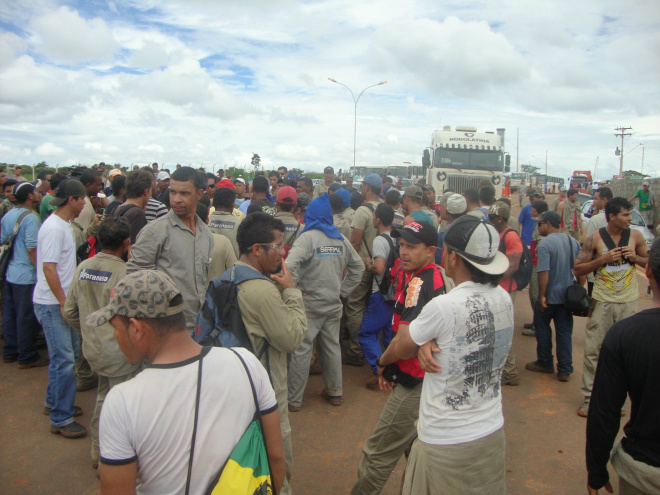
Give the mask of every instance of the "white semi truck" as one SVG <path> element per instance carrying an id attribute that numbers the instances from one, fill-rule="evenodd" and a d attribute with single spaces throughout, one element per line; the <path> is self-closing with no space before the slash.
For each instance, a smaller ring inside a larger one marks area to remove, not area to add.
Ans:
<path id="1" fill-rule="evenodd" d="M 431 146 L 424 150 L 422 163 L 426 170 L 427 183 L 433 186 L 437 195 L 449 190 L 459 193 L 469 188 L 478 189 L 480 183 L 485 180 L 491 183 L 496 189 L 496 194 L 500 195 L 504 172 L 509 172 L 510 166 L 510 156 L 504 152 L 504 129 L 497 129 L 497 132 L 478 132 L 476 127 L 457 126 L 453 131 L 450 126 L 444 126 L 442 130 L 433 131 Z"/>

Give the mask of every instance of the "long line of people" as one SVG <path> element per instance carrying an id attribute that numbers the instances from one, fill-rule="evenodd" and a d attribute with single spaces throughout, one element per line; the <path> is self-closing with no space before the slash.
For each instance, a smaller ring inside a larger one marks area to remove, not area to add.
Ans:
<path id="1" fill-rule="evenodd" d="M 84 413 L 74 402 L 77 390 L 98 386 L 96 406 L 90 425 L 92 466 L 100 469 L 102 491 L 139 486 L 139 493 L 182 493 L 194 416 L 204 417 L 194 448 L 201 452 L 231 451 L 238 439 L 223 438 L 219 451 L 206 435 L 219 423 L 254 414 L 249 405 L 232 404 L 223 387 L 202 389 L 203 401 L 188 400 L 204 376 L 232 357 L 201 349 L 191 338 L 211 279 L 231 280 L 237 287 L 237 304 L 256 357 L 248 365 L 268 442 L 274 488 L 280 493 L 290 493 L 293 462 L 289 413 L 301 411 L 309 374 L 317 370 L 324 376 L 322 395 L 332 407 L 342 405 L 342 364 L 372 367 L 367 388 L 392 391 L 372 435 L 367 439 L 352 494 L 379 494 L 402 454 L 411 448 L 402 493 L 505 493 L 504 441 L 500 386 L 519 384 L 519 373 L 511 346 L 515 328 L 513 306 L 518 289 L 516 279 L 526 247 L 531 248 L 529 297 L 534 317 L 521 334 L 537 337 L 537 359 L 526 364 L 529 371 L 555 373 L 550 322 L 555 321 L 558 380 L 567 382 L 572 372 L 572 317 L 564 305 L 567 286 L 593 272 L 593 308 L 587 324 L 580 416 L 588 416 L 600 347 L 611 325 L 636 313 L 638 290 L 634 267 L 651 265 L 647 273 L 657 295 L 660 244 L 654 243 L 650 257 L 644 239 L 630 228 L 630 203 L 601 187 L 596 204 L 605 217 L 593 216 L 583 244 L 577 242 L 583 229 L 572 189 L 549 209 L 542 190 L 528 190 L 529 200 L 515 222 L 508 197 L 498 200 L 490 183 L 457 194 L 446 190 L 437 199 L 433 187 L 415 184 L 400 192 L 375 174 L 365 176 L 358 192 L 352 183 L 336 181 L 333 168 L 324 169 L 324 181 L 313 188 L 309 177 L 292 178 L 285 168 L 247 180 L 226 178 L 180 166 L 171 174 L 155 165 L 123 173 L 86 168 L 78 179 L 51 173 L 34 182 L 5 180 L 2 210 L 2 243 L 16 230 L 13 251 L 4 280 L 3 361 L 25 369 L 49 365 L 49 382 L 44 403 L 51 431 L 68 438 L 84 436 L 87 429 L 75 419 Z M 140 418 L 141 395 L 156 390 L 162 405 L 174 400 L 183 407 L 179 416 L 152 409 L 159 419 L 150 425 Z M 221 460 L 192 462 L 194 493 L 202 493 Z M 656 469 L 656 456 L 644 447 L 629 454 Z M 48 357 L 36 349 L 42 328 L 48 347 Z M 171 437 L 171 456 L 163 457 L 163 437 Z M 648 448 L 659 445 L 651 433 Z M 237 374 L 235 362 L 224 372 Z"/>

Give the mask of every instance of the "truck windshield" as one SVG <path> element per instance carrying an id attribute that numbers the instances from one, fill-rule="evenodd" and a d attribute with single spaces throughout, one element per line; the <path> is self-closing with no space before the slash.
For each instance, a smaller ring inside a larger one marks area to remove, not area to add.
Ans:
<path id="1" fill-rule="evenodd" d="M 434 168 L 449 168 L 470 170 L 499 171 L 503 170 L 502 152 L 492 151 L 464 150 L 455 150 L 440 148 L 435 149 L 434 164 Z"/>

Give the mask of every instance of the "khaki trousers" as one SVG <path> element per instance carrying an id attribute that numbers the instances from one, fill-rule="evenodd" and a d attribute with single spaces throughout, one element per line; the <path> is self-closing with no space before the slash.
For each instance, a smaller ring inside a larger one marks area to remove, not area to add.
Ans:
<path id="1" fill-rule="evenodd" d="M 411 390 L 399 385 L 395 385 L 381 413 L 377 426 L 363 448 L 364 456 L 359 466 L 358 473 L 358 479 L 351 491 L 351 495 L 376 495 L 380 493 L 400 458 L 409 447 L 417 435 L 416 422 L 418 418 L 422 386 L 421 382 Z"/>
<path id="2" fill-rule="evenodd" d="M 95 384 L 97 375 L 92 369 L 82 351 L 83 337 L 79 332 L 80 344 L 79 354 L 74 366 L 74 370 L 76 377 L 77 386 L 88 387 L 86 386 Z"/>
<path id="3" fill-rule="evenodd" d="M 502 428 L 487 436 L 470 442 L 451 445 L 430 445 L 416 438 L 406 468 L 402 490 L 402 495 L 454 495 L 458 494 L 483 495 L 506 495 L 505 466 L 505 443 L 504 432 Z"/>
<path id="4" fill-rule="evenodd" d="M 351 294 L 347 297 L 345 305 L 346 323 L 346 328 L 348 335 L 348 340 L 347 345 L 344 349 L 344 352 L 347 356 L 355 358 L 362 358 L 363 354 L 358 339 L 358 335 L 366 305 L 367 297 L 371 293 L 373 278 L 373 274 L 365 270 L 363 273 L 361 281 Z"/>
<path id="5" fill-rule="evenodd" d="M 519 378 L 519 371 L 517 367 L 516 360 L 512 345 L 507 356 L 503 369 L 503 377 L 510 379 L 514 379 Z M 509 294 L 513 303 L 515 302 L 517 291 L 514 291 Z M 515 319 L 514 321 L 514 331 L 515 329 Z M 515 330 L 514 335 L 515 337 Z"/>
<path id="6" fill-rule="evenodd" d="M 591 394 L 598 359 L 603 339 L 613 324 L 623 319 L 633 315 L 637 312 L 637 301 L 628 303 L 614 303 L 594 301 L 594 306 L 586 326 L 581 391 L 585 398 L 589 398 Z"/>
<path id="7" fill-rule="evenodd" d="M 660 493 L 660 468 L 652 466 L 636 460 L 631 456 L 625 452 L 619 440 L 613 449 L 611 457 L 612 464 L 619 477 L 619 491 L 620 495 L 648 495 Z"/>
<path id="8" fill-rule="evenodd" d="M 99 462 L 99 424 L 103 403 L 108 393 L 114 386 L 129 380 L 136 376 L 141 370 L 137 370 L 127 375 L 115 377 L 113 377 L 98 375 L 98 385 L 96 402 L 94 411 L 90 425 L 90 430 L 92 438 L 91 457 L 92 461 Z"/>

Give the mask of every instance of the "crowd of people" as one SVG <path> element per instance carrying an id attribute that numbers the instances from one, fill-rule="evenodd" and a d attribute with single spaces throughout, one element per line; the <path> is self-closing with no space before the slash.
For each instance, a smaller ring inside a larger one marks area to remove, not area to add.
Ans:
<path id="1" fill-rule="evenodd" d="M 390 392 L 373 432 L 366 440 L 351 494 L 379 494 L 403 454 L 408 460 L 401 490 L 404 494 L 506 493 L 501 386 L 519 386 L 520 375 L 511 342 L 520 335 L 536 338 L 537 352 L 524 368 L 571 380 L 573 315 L 567 307 L 567 289 L 574 284 L 587 285 L 592 300 L 587 323 L 578 415 L 587 418 L 588 493 L 610 488 L 607 464 L 610 453 L 624 494 L 660 492 L 660 400 L 656 394 L 660 345 L 660 240 L 649 248 L 639 232 L 630 228 L 632 203 L 603 186 L 594 193 L 594 213 L 585 227 L 575 189 L 564 190 L 549 204 L 542 189 L 526 189 L 517 219 L 509 197 L 498 198 L 490 181 L 460 192 L 436 190 L 422 181 L 404 188 L 390 177 L 369 174 L 358 182 L 327 167 L 319 185 L 282 167 L 247 178 L 211 174 L 188 167 L 160 171 L 156 163 L 126 173 L 100 165 L 84 169 L 75 177 L 43 172 L 34 182 L 1 176 L 2 242 L 13 240 L 3 283 L 3 361 L 25 369 L 49 366 L 43 413 L 50 418 L 50 431 L 69 439 L 87 435 L 87 428 L 76 420 L 84 411 L 75 404 L 76 392 L 97 387 L 97 399 L 90 424 L 92 468 L 99 469 L 102 493 L 205 493 L 254 418 L 259 417 L 270 467 L 269 487 L 277 493 L 290 493 L 294 468 L 289 414 L 304 413 L 303 398 L 310 374 L 322 374 L 322 396 L 332 407 L 343 405 L 342 366 L 369 366 L 373 373 L 364 386 Z M 200 320 L 219 284 L 231 282 L 248 344 L 242 349 L 199 346 Z M 654 299 L 654 309 L 638 312 L 637 267 L 645 268 Z M 534 321 L 524 322 L 513 313 L 516 294 L 527 287 Z M 614 447 L 626 394 L 632 399 L 632 413 L 621 441 Z M 652 196 L 640 194 L 638 200 L 653 204 Z"/>

